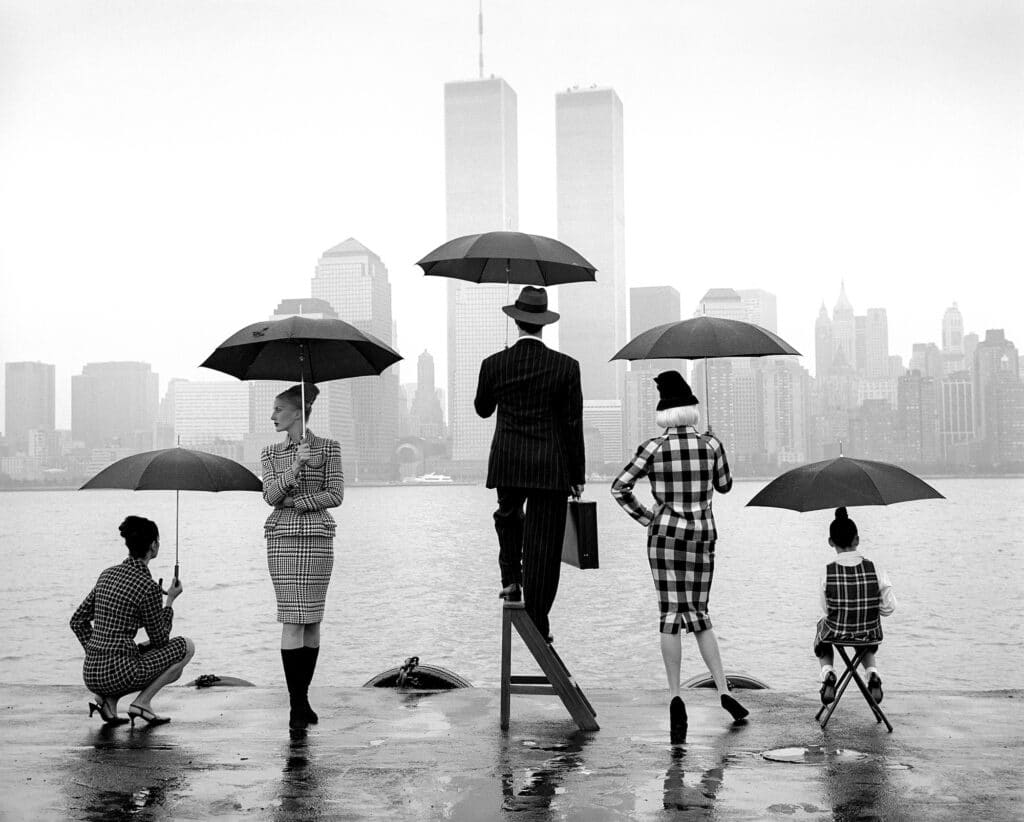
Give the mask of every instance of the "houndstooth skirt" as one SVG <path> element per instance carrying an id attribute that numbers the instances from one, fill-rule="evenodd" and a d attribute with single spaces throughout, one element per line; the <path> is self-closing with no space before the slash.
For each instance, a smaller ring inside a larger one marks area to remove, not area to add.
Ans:
<path id="1" fill-rule="evenodd" d="M 155 649 L 145 643 L 138 646 L 139 653 L 125 654 L 104 653 L 86 654 L 83 670 L 83 680 L 90 691 L 101 696 L 120 697 L 143 689 L 170 667 L 184 659 L 187 651 L 186 640 L 182 637 L 171 637 L 167 644 Z"/>
<path id="2" fill-rule="evenodd" d="M 698 632 L 712 628 L 712 623 L 708 611 L 708 602 L 713 575 L 715 542 L 696 542 L 676 539 L 668 536 L 652 534 L 648 539 L 648 555 L 652 574 L 659 598 L 660 614 L 660 633 L 675 634 L 680 631 L 680 623 L 685 626 L 686 632 Z"/>
<path id="3" fill-rule="evenodd" d="M 282 537 L 267 537 L 267 562 L 277 601 L 277 621 L 285 623 L 308 624 L 322 621 L 327 592 L 333 566 L 332 538 L 319 536 Z"/>

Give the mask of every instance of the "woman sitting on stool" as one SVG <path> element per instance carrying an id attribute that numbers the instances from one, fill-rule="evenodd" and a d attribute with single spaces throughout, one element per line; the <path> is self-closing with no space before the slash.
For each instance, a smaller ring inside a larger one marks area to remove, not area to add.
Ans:
<path id="1" fill-rule="evenodd" d="M 162 589 L 152 578 L 148 565 L 159 553 L 159 533 L 155 522 L 142 517 L 128 516 L 118 528 L 129 550 L 129 557 L 120 564 L 106 569 L 100 575 L 95 586 L 73 615 L 69 624 L 86 651 L 83 673 L 84 684 L 96 695 L 96 703 L 90 703 L 90 716 L 97 710 L 106 724 L 123 724 L 129 720 L 117 716 L 117 703 L 121 696 L 138 691 L 139 695 L 129 708 L 128 714 L 133 725 L 136 717 L 154 725 L 169 722 L 171 718 L 157 716 L 151 709 L 151 700 L 161 688 L 179 679 L 195 651 L 193 641 L 183 637 L 170 637 L 173 619 L 172 605 L 183 589 L 178 578 L 173 581 L 166 594 L 166 604 L 161 604 Z M 135 644 L 134 639 L 140 627 L 146 628 L 149 643 Z"/>

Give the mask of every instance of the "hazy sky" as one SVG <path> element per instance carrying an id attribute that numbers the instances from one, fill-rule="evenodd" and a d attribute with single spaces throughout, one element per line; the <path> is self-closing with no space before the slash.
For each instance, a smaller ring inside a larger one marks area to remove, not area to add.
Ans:
<path id="1" fill-rule="evenodd" d="M 70 424 L 70 379 L 86 361 L 148 360 L 161 377 L 224 378 L 194 366 L 235 329 L 268 316 L 281 298 L 305 296 L 320 252 L 352 235 L 377 252 L 389 268 L 406 381 L 414 379 L 416 355 L 429 347 L 444 374 L 444 282 L 421 274 L 414 261 L 444 240 L 443 83 L 477 76 L 476 0 L 160 2 L 0 0 L 0 361 L 36 359 L 57 364 L 58 426 Z M 1024 4 L 991 0 L 667 2 L 491 0 L 485 3 L 485 71 L 504 77 L 518 93 L 521 230 L 555 235 L 554 93 L 571 85 L 611 85 L 624 101 L 627 285 L 674 284 L 687 314 L 708 287 L 763 288 L 778 294 L 780 332 L 813 362 L 813 324 L 820 302 L 833 306 L 842 277 L 857 313 L 878 305 L 889 309 L 890 349 L 908 359 L 913 341 L 939 341 L 943 309 L 958 300 L 968 332 L 999 326 L 1024 348 L 1021 224 L 1024 217 Z"/>

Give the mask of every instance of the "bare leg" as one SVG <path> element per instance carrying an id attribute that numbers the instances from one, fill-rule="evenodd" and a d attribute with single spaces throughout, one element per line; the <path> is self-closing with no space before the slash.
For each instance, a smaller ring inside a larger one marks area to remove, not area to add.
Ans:
<path id="1" fill-rule="evenodd" d="M 151 700 L 163 687 L 178 680 L 187 664 L 192 658 L 195 652 L 195 645 L 190 639 L 186 639 L 186 655 L 181 661 L 169 667 L 144 689 L 134 701 L 133 705 L 146 710 L 151 710 Z"/>
<path id="2" fill-rule="evenodd" d="M 298 623 L 282 623 L 281 650 L 289 650 L 303 647 L 304 641 L 304 630 L 306 626 Z"/>
<path id="3" fill-rule="evenodd" d="M 303 639 L 301 645 L 308 648 L 318 648 L 320 644 L 320 622 L 308 623 L 303 626 Z"/>
<path id="4" fill-rule="evenodd" d="M 660 638 L 662 655 L 666 671 L 671 697 L 676 697 L 680 695 L 681 640 L 681 633 L 671 634 L 661 633 Z"/>
<path id="5" fill-rule="evenodd" d="M 694 633 L 700 653 L 708 669 L 712 676 L 719 694 L 727 694 L 729 691 L 721 660 L 716 636 L 713 629 L 708 629 Z"/>
<path id="6" fill-rule="evenodd" d="M 874 652 L 869 652 L 864 654 L 862 658 L 862 665 L 865 669 L 876 668 L 876 658 Z"/>
<path id="7" fill-rule="evenodd" d="M 101 697 L 96 695 L 97 704 L 102 705 L 108 713 L 114 716 L 117 716 L 117 711 L 119 699 L 118 697 L 110 696 Z"/>

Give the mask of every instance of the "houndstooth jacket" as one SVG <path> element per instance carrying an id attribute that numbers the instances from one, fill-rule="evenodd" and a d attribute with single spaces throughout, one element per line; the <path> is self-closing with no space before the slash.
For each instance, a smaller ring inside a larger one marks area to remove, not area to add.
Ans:
<path id="1" fill-rule="evenodd" d="M 732 478 L 722 443 L 712 435 L 698 433 L 692 426 L 667 428 L 664 434 L 650 439 L 641 444 L 631 462 L 625 466 L 612 483 L 611 492 L 616 501 L 636 520 L 648 527 L 649 535 L 660 535 L 688 541 L 707 542 L 718 539 L 712 509 L 713 491 L 726 493 L 732 488 Z M 653 511 L 644 506 L 633 493 L 634 484 L 644 476 L 648 476 L 657 506 Z"/>
<path id="2" fill-rule="evenodd" d="M 85 650 L 92 654 L 136 655 L 139 649 L 134 640 L 139 628 L 146 628 L 150 647 L 159 648 L 167 644 L 173 622 L 173 608 L 163 606 L 161 589 L 153 579 L 145 561 L 130 556 L 120 564 L 104 570 L 100 575 L 95 586 L 70 619 L 70 625 Z"/>
<path id="3" fill-rule="evenodd" d="M 263 497 L 269 505 L 276 506 L 288 496 L 292 498 L 294 507 L 274 509 L 265 521 L 265 537 L 284 538 L 312 536 L 334 537 L 336 527 L 334 519 L 326 509 L 341 505 L 344 497 L 344 484 L 340 448 L 337 441 L 317 436 L 307 429 L 307 439 L 310 449 L 310 460 L 299 470 L 297 478 L 291 467 L 297 447 L 287 436 L 283 441 L 264 448 L 261 455 L 263 490 Z"/>

